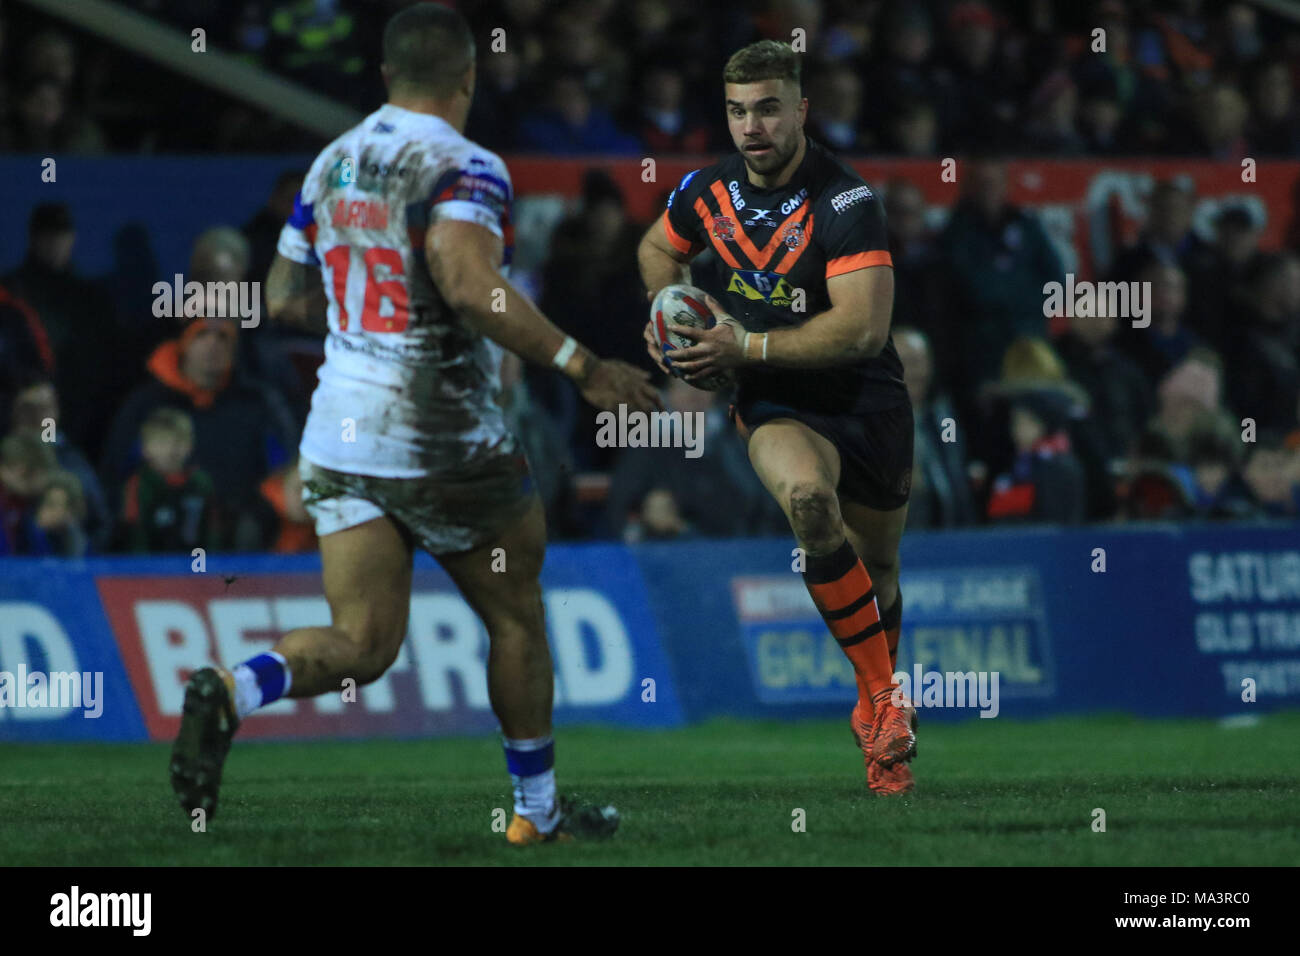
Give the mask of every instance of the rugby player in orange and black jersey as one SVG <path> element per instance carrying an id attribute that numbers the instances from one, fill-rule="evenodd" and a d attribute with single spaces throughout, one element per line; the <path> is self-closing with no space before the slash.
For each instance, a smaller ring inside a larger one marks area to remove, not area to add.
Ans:
<path id="1" fill-rule="evenodd" d="M 739 152 L 714 165 L 687 174 L 670 197 L 663 219 L 664 234 L 679 252 L 691 256 L 709 247 L 715 254 L 697 280 L 751 334 L 797 325 L 832 306 L 827 287 L 828 278 L 872 266 L 892 266 L 881 201 L 863 179 L 810 138 L 802 161 L 789 182 L 776 188 L 760 188 L 749 181 L 744 160 Z M 824 416 L 843 416 L 885 411 L 909 405 L 901 362 L 890 336 L 879 354 L 830 368 L 802 369 L 758 365 L 739 367 L 736 406 L 746 427 L 758 425 L 743 413 L 774 405 Z M 895 508 L 907 500 L 907 488 L 882 488 L 865 503 Z"/>
<path id="2" fill-rule="evenodd" d="M 893 297 L 893 273 L 880 200 L 860 177 L 803 134 L 808 107 L 799 83 L 799 59 L 788 44 L 767 40 L 748 45 L 730 58 L 724 71 L 727 123 L 737 153 L 714 165 L 688 174 L 671 194 L 666 212 L 647 232 L 638 249 L 639 266 L 650 295 L 670 284 L 690 281 L 689 262 L 707 248 L 714 254 L 699 279 L 717 323 L 707 330 L 668 325 L 693 344 L 671 351 L 672 367 L 690 382 L 733 369 L 738 379 L 733 415 L 758 477 L 783 509 L 804 555 L 803 579 L 827 626 L 854 667 L 859 692 L 850 723 L 863 754 L 868 786 L 877 795 L 907 794 L 915 786 L 908 763 L 916 754 L 915 711 L 893 682 L 902 609 L 898 583 L 898 548 L 908 508 L 914 423 L 901 365 L 889 334 Z M 669 371 L 650 324 L 644 334 L 652 358 Z"/>

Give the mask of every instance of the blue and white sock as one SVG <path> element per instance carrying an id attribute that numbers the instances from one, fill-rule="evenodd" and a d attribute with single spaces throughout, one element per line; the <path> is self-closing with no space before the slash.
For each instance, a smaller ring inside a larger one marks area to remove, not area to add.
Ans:
<path id="1" fill-rule="evenodd" d="M 291 684 L 291 677 L 285 657 L 276 652 L 271 651 L 252 658 L 236 666 L 231 672 L 235 683 L 235 705 L 237 718 L 242 721 L 246 715 L 259 707 L 273 702 L 288 694 Z"/>
<path id="2" fill-rule="evenodd" d="M 551 734 L 543 737 L 528 739 L 513 739 L 503 736 L 507 764 L 513 787 L 515 813 L 531 821 L 541 833 L 549 833 L 558 825 L 560 814 L 554 774 L 554 744 Z"/>

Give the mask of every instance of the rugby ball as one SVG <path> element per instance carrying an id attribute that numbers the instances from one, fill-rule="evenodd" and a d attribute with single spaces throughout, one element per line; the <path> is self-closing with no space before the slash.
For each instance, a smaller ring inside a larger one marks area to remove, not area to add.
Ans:
<path id="1" fill-rule="evenodd" d="M 706 292 L 689 284 L 674 284 L 662 288 L 652 301 L 650 318 L 653 332 L 670 370 L 674 376 L 685 379 L 672 364 L 671 354 L 675 349 L 688 347 L 693 344 L 689 339 L 668 329 L 669 324 L 705 329 L 714 327 L 716 321 L 706 302 Z M 717 391 L 735 384 L 732 370 L 724 370 L 699 379 L 692 380 L 687 383 L 708 391 Z"/>

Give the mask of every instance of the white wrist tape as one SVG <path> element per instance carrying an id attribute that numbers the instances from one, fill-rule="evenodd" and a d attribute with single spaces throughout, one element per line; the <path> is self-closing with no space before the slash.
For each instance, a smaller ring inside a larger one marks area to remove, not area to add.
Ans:
<path id="1" fill-rule="evenodd" d="M 564 370 L 568 362 L 577 351 L 578 344 L 572 336 L 566 336 L 565 340 L 558 350 L 553 358 L 553 363 L 559 370 Z"/>
<path id="2" fill-rule="evenodd" d="M 764 332 L 763 336 L 762 359 L 763 363 L 767 361 L 768 338 L 769 338 L 768 334 Z"/>

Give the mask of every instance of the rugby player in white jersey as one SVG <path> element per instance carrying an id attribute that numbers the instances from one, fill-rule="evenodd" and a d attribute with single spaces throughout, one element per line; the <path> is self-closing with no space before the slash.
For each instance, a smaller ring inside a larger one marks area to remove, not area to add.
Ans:
<path id="1" fill-rule="evenodd" d="M 298 698 L 338 692 L 348 677 L 362 685 L 378 679 L 396 659 L 407 628 L 415 545 L 435 555 L 486 627 L 490 640 L 487 674 L 490 701 L 501 726 L 516 806 L 506 837 L 515 845 L 609 835 L 618 823 L 612 808 L 580 807 L 557 798 L 551 722 L 553 679 L 539 579 L 545 541 L 543 509 L 529 479 L 528 463 L 496 404 L 500 347 L 567 373 L 591 405 L 651 411 L 660 405 L 646 373 L 626 363 L 600 360 L 550 323 L 503 275 L 511 244 L 509 175 L 502 160 L 461 135 L 475 88 L 475 44 L 467 23 L 451 9 L 427 3 L 401 10 L 386 25 L 382 43 L 388 103 L 329 145 L 313 163 L 282 236 L 266 286 L 268 309 L 276 319 L 303 323 L 325 313 L 329 338 L 300 449 L 305 502 L 318 531 L 331 624 L 288 631 L 271 650 L 229 669 L 205 668 L 191 676 L 171 765 L 172 784 L 186 812 L 215 811 L 223 764 L 238 723 L 251 711 L 284 696 Z M 493 552 L 504 548 L 507 571 L 493 571 Z"/>

